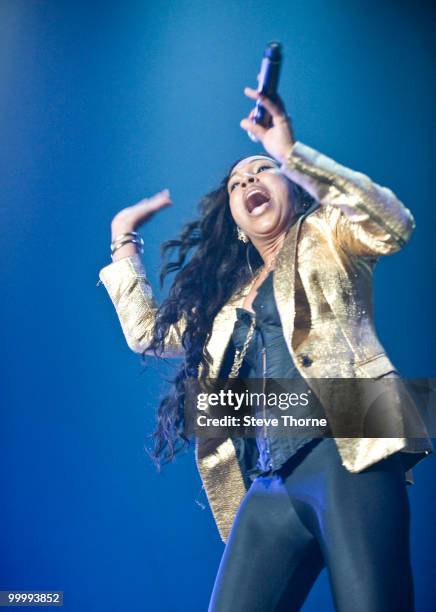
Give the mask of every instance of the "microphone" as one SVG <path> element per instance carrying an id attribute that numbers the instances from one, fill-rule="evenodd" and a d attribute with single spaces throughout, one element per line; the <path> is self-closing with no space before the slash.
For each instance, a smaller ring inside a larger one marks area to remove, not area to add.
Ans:
<path id="1" fill-rule="evenodd" d="M 280 42 L 272 41 L 265 48 L 261 64 L 258 80 L 258 86 L 257 91 L 274 100 L 278 90 L 278 85 L 282 60 L 282 48 Z M 257 101 L 251 121 L 256 124 L 266 127 L 270 127 L 272 123 L 272 118 L 270 114 L 262 105 L 259 100 Z M 251 132 L 248 132 L 249 136 L 255 143 L 259 141 Z"/>

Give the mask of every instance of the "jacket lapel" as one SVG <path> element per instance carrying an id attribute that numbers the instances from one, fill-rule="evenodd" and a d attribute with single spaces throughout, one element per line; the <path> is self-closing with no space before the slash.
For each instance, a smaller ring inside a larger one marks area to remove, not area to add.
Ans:
<path id="1" fill-rule="evenodd" d="M 300 216 L 295 223 L 291 226 L 281 249 L 278 255 L 273 276 L 273 290 L 282 326 L 284 336 L 288 346 L 291 356 L 292 354 L 291 345 L 294 325 L 295 311 L 294 289 L 295 279 L 296 252 L 299 230 L 304 216 Z"/>

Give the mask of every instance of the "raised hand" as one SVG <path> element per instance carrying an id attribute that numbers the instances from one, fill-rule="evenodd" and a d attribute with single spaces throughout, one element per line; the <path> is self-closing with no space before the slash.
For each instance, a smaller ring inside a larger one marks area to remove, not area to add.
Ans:
<path id="1" fill-rule="evenodd" d="M 112 241 L 115 241 L 117 237 L 127 232 L 136 231 L 145 223 L 149 221 L 156 212 L 172 204 L 168 188 L 148 198 L 144 198 L 135 204 L 122 209 L 113 218 L 111 224 Z M 128 243 L 117 250 L 112 257 L 114 261 L 124 256 L 131 255 L 136 252 L 136 248 L 134 244 Z"/>
<path id="2" fill-rule="evenodd" d="M 172 204 L 168 188 L 148 198 L 144 198 L 137 203 L 127 207 L 118 212 L 114 217 L 111 224 L 111 228 L 121 232 L 131 231 L 135 231 L 152 217 L 156 212 L 162 208 Z"/>
<path id="3" fill-rule="evenodd" d="M 268 128 L 251 122 L 254 113 L 254 109 L 249 113 L 248 117 L 242 120 L 239 125 L 248 133 L 250 132 L 261 142 L 267 153 L 282 164 L 290 151 L 295 141 L 291 118 L 286 112 L 284 104 L 278 94 L 274 101 L 266 96 L 251 88 L 245 87 L 244 92 L 248 97 L 254 100 L 259 100 L 272 117 L 272 123 Z"/>

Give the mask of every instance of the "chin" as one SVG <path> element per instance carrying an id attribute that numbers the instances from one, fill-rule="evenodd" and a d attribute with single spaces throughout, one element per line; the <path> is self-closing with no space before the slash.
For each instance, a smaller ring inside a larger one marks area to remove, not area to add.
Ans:
<path id="1" fill-rule="evenodd" d="M 269 222 L 265 221 L 265 222 L 259 224 L 252 228 L 251 234 L 258 237 L 262 236 L 263 237 L 267 237 L 276 235 L 280 229 L 280 225 L 276 222 Z"/>

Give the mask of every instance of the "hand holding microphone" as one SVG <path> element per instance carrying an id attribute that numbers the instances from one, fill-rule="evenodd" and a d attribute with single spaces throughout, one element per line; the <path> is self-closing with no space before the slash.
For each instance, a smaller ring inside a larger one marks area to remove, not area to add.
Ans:
<path id="1" fill-rule="evenodd" d="M 240 122 L 241 127 L 246 130 L 252 140 L 260 141 L 268 153 L 282 164 L 288 154 L 295 141 L 290 117 L 287 114 L 283 102 L 277 92 L 278 83 L 281 61 L 281 48 L 279 43 L 270 43 L 265 51 L 258 79 L 259 83 L 257 91 L 247 86 L 244 90 L 245 94 L 256 101 L 256 106 L 245 119 Z"/>

